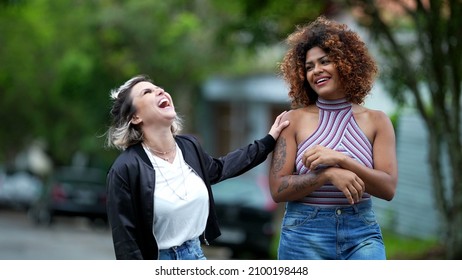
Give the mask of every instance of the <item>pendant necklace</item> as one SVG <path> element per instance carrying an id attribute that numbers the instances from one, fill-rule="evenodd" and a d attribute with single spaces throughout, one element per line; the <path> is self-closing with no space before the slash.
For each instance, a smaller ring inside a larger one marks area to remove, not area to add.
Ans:
<path id="1" fill-rule="evenodd" d="M 152 149 L 149 145 L 145 144 L 146 148 L 148 149 L 150 153 L 159 157 L 166 161 L 168 161 L 171 159 L 168 157 L 164 157 L 168 154 L 172 152 L 176 149 L 176 144 L 170 149 L 166 151 L 158 151 L 154 149 Z"/>
<path id="2" fill-rule="evenodd" d="M 146 144 L 146 146 L 149 152 L 150 152 L 159 172 L 166 183 L 168 188 L 178 197 L 182 200 L 187 200 L 187 195 L 188 197 L 187 191 L 185 185 L 185 177 L 182 164 L 182 159 L 178 158 L 179 162 L 180 162 L 180 166 L 182 178 L 183 180 L 180 186 L 180 189 L 182 184 L 184 187 L 184 195 L 178 193 L 174 188 L 170 186 L 169 181 L 162 171 L 162 167 L 159 164 L 156 159 L 156 156 Z M 168 159 L 162 158 L 166 161 L 168 161 Z"/>

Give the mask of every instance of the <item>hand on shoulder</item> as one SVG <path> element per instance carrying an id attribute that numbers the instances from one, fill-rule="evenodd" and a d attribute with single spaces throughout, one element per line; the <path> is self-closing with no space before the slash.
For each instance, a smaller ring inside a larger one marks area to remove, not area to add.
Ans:
<path id="1" fill-rule="evenodd" d="M 289 126 L 289 120 L 285 120 L 283 119 L 287 112 L 288 111 L 285 111 L 283 112 L 277 116 L 269 132 L 270 135 L 276 140 L 278 139 L 281 132 L 284 129 L 288 126 Z"/>

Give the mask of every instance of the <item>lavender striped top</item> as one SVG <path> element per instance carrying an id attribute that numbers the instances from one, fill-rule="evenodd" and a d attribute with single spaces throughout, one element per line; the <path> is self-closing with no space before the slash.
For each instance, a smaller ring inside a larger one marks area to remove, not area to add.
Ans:
<path id="1" fill-rule="evenodd" d="M 295 162 L 297 174 L 305 174 L 311 172 L 302 164 L 302 156 L 306 149 L 313 146 L 319 145 L 330 148 L 348 155 L 354 159 L 368 167 L 373 168 L 372 148 L 371 144 L 354 119 L 352 109 L 352 105 L 344 99 L 332 100 L 326 100 L 318 98 L 316 105 L 319 109 L 319 124 L 314 133 L 303 142 L 298 145 L 297 157 Z M 349 205 L 348 201 L 342 192 L 329 182 L 299 201 L 311 205 L 328 207 Z M 367 200 L 371 197 L 368 193 L 364 193 L 362 200 Z"/>

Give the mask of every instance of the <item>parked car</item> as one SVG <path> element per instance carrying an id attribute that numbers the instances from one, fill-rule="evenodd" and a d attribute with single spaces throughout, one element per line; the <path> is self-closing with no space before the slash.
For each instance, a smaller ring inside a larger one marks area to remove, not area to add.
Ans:
<path id="1" fill-rule="evenodd" d="M 56 216 L 79 217 L 84 217 L 88 218 L 93 222 L 102 221 L 107 224 L 106 199 L 106 189 L 105 184 L 106 174 L 102 170 L 84 167 L 63 167 L 56 170 L 41 196 L 37 202 L 29 211 L 29 217 L 35 222 L 39 224 L 51 224 Z"/>
<path id="2" fill-rule="evenodd" d="M 38 177 L 26 171 L 13 171 L 7 172 L 0 168 L 0 206 L 5 207 L 9 207 L 23 209 L 28 209 L 38 199 L 43 188 L 43 183 Z"/>
<path id="3" fill-rule="evenodd" d="M 233 258 L 245 258 L 270 259 L 273 240 L 277 232 L 278 222 L 278 205 L 272 200 L 266 176 L 257 177 L 244 175 L 238 177 L 226 180 L 212 187 L 216 208 L 219 223 L 222 234 L 219 238 L 212 242 L 211 245 L 227 247 L 232 250 Z"/>

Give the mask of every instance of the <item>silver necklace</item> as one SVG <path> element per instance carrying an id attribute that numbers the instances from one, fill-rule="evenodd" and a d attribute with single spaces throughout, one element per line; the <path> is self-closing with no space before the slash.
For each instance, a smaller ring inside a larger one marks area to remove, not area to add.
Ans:
<path id="1" fill-rule="evenodd" d="M 156 159 L 155 153 L 154 155 L 149 148 L 148 146 L 147 148 L 148 150 L 151 154 L 153 159 L 156 164 L 158 170 L 161 175 L 165 181 L 167 185 L 168 188 L 177 196 L 182 200 L 187 200 L 187 196 L 188 196 L 186 187 L 184 187 L 184 195 L 179 194 L 174 188 L 170 186 L 169 182 L 166 176 L 163 174 L 162 169 Z M 179 158 L 178 160 L 180 161 L 180 167 L 183 180 L 182 185 L 185 186 L 185 177 L 182 164 L 182 159 Z"/>
<path id="2" fill-rule="evenodd" d="M 161 158 L 166 161 L 170 161 L 170 158 L 168 157 L 164 157 L 168 154 L 174 151 L 176 147 L 176 145 L 174 145 L 174 147 L 169 150 L 164 152 L 155 150 L 156 149 L 152 149 L 150 146 L 146 145 L 146 147 L 149 151 L 150 153 L 155 155 Z"/>
<path id="3" fill-rule="evenodd" d="M 161 154 L 157 154 L 157 152 L 153 152 L 153 150 L 147 146 L 145 147 L 149 149 L 147 150 L 152 154 L 157 156 L 166 161 L 170 162 L 170 158 L 168 157 L 163 157 L 167 154 L 171 152 L 172 151 L 168 152 L 162 152 Z"/>

